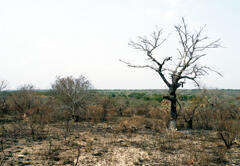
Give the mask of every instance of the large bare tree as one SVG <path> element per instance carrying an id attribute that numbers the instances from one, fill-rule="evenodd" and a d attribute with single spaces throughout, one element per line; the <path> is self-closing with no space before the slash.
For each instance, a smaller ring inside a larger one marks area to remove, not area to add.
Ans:
<path id="1" fill-rule="evenodd" d="M 177 56 L 167 56 L 160 58 L 155 56 L 156 51 L 166 40 L 166 38 L 162 38 L 162 29 L 154 31 L 149 37 L 138 37 L 138 41 L 130 41 L 129 45 L 136 49 L 144 52 L 147 57 L 147 61 L 151 62 L 146 65 L 134 65 L 128 62 L 120 60 L 126 64 L 130 67 L 139 68 L 148 68 L 153 70 L 158 73 L 161 78 L 168 88 L 168 95 L 163 97 L 171 102 L 171 119 L 169 124 L 169 128 L 176 128 L 177 112 L 177 96 L 176 92 L 179 87 L 183 87 L 184 83 L 188 80 L 193 81 L 199 87 L 199 78 L 212 71 L 222 75 L 209 67 L 199 64 L 200 59 L 206 56 L 205 51 L 212 48 L 216 48 L 220 47 L 220 39 L 209 41 L 209 38 L 202 35 L 205 26 L 199 29 L 199 31 L 191 33 L 188 28 L 187 24 L 185 22 L 183 17 L 182 19 L 182 23 L 174 27 L 179 38 L 179 42 L 180 46 L 177 50 Z"/>

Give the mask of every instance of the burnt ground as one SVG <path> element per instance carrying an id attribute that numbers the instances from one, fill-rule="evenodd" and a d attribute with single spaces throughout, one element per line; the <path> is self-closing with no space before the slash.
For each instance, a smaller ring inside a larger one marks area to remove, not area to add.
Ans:
<path id="1" fill-rule="evenodd" d="M 16 133 L 10 124 L 1 124 L 1 140 L 0 161 L 6 165 L 44 165 L 74 165 L 105 166 L 143 165 L 155 166 L 160 165 L 240 165 L 240 143 L 237 139 L 231 149 L 226 149 L 223 142 L 219 137 L 216 131 L 206 130 L 190 130 L 170 131 L 165 129 L 160 132 L 153 131 L 149 129 L 139 129 L 125 130 L 119 129 L 119 125 L 115 123 L 99 123 L 81 122 L 83 123 L 59 124 L 51 124 L 44 127 L 44 134 L 27 135 L 26 133 Z"/>

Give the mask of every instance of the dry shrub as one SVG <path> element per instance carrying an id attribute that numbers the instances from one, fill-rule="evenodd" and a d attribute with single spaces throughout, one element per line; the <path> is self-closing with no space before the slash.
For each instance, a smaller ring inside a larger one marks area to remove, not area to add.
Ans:
<path id="1" fill-rule="evenodd" d="M 225 146 L 229 149 L 231 148 L 231 147 L 239 137 L 240 133 L 240 119 L 233 119 L 231 120 L 220 120 L 218 121 L 218 125 L 217 127 L 218 133 L 222 141 L 223 141 Z"/>
<path id="2" fill-rule="evenodd" d="M 143 116 L 148 117 L 149 116 L 149 112 L 150 104 L 145 102 L 143 102 L 139 103 L 137 106 L 136 104 L 135 111 L 135 115 Z"/>
<path id="3" fill-rule="evenodd" d="M 144 116 L 149 118 L 151 117 L 150 115 L 150 111 L 152 108 L 153 107 L 157 107 L 157 106 L 161 107 L 163 106 L 159 106 L 159 103 L 154 101 L 147 101 L 141 100 L 143 101 L 140 101 L 134 104 L 133 107 L 133 111 L 134 115 Z"/>
<path id="4" fill-rule="evenodd" d="M 4 96 L 0 96 L 0 115 L 1 115 L 9 113 L 9 104 L 7 100 L 8 98 Z"/>
<path id="5" fill-rule="evenodd" d="M 92 120 L 94 122 L 100 122 L 106 119 L 103 107 L 100 105 L 89 105 L 88 108 L 86 116 L 87 116 L 86 119 Z"/>
<path id="6" fill-rule="evenodd" d="M 154 101 L 148 101 L 140 100 L 134 101 L 134 99 L 131 103 L 131 105 L 126 105 L 128 106 L 123 108 L 125 109 L 122 111 L 122 115 L 125 116 L 143 116 L 147 118 L 163 119 L 168 117 L 165 114 L 168 112 L 170 115 L 170 102 L 167 100 L 163 100 L 160 105 Z"/>
<path id="7" fill-rule="evenodd" d="M 131 116 L 131 113 L 129 111 L 127 114 L 126 113 L 126 109 L 130 108 L 129 107 L 130 102 L 129 101 L 128 99 L 118 97 L 117 100 L 114 100 L 114 104 L 116 108 L 116 111 L 119 116 L 129 116 L 129 115 L 128 113 L 130 113 Z"/>
<path id="8" fill-rule="evenodd" d="M 179 118 L 183 120 L 184 122 L 184 126 L 185 126 L 189 129 L 193 129 L 194 125 L 198 126 L 198 128 L 206 127 L 207 126 L 208 128 L 208 121 L 204 122 L 201 120 L 206 120 L 205 113 L 207 112 L 204 112 L 206 105 L 208 105 L 207 101 L 208 99 L 206 95 L 205 97 L 205 91 L 203 91 L 198 95 L 193 97 L 193 99 L 189 101 L 184 101 L 181 103 L 182 107 L 181 111 L 179 114 Z M 195 120 L 195 122 L 197 121 L 199 123 L 194 123 Z M 200 126 L 202 127 L 199 127 Z"/>
<path id="9" fill-rule="evenodd" d="M 224 143 L 229 150 L 234 143 L 235 139 L 236 139 L 239 137 L 240 133 L 240 120 L 239 116 L 240 112 L 239 113 L 238 108 L 239 104 L 234 102 L 235 101 L 230 98 L 228 99 L 222 98 L 225 100 L 218 103 L 216 104 L 215 109 L 216 114 L 215 119 L 216 119 L 215 123 L 216 127 L 221 139 Z"/>
<path id="10" fill-rule="evenodd" d="M 101 119 L 99 120 L 103 121 L 110 120 L 113 116 L 118 114 L 117 112 L 116 103 L 114 99 L 115 98 L 109 97 L 100 97 L 102 98 L 98 98 L 98 100 L 96 104 L 95 105 L 101 108 L 98 108 L 98 111 L 101 112 Z M 100 114 L 99 112 L 98 114 Z"/>
<path id="11" fill-rule="evenodd" d="M 170 119 L 170 102 L 167 100 L 163 100 L 160 105 L 159 107 L 150 107 L 149 110 L 149 117 L 153 119 L 163 120 L 161 121 L 164 122 L 165 125 L 167 125 Z"/>
<path id="12" fill-rule="evenodd" d="M 164 120 L 158 119 L 154 119 L 150 120 L 149 118 L 149 120 L 145 122 L 145 128 L 148 128 L 155 131 L 160 132 L 164 131 L 167 127 L 167 122 Z"/>
<path id="13" fill-rule="evenodd" d="M 240 120 L 239 115 L 240 113 L 238 107 L 239 109 L 239 103 L 235 98 L 223 95 L 224 94 L 219 93 L 217 96 L 213 96 L 211 100 L 210 99 L 211 104 L 210 106 L 212 109 L 212 113 L 214 113 L 214 117 L 211 117 L 214 128 L 216 128 L 221 139 L 224 143 L 227 148 L 229 149 L 234 144 L 234 140 L 239 137 L 240 133 Z"/>
<path id="14" fill-rule="evenodd" d="M 194 128 L 201 129 L 213 129 L 214 127 L 213 123 L 212 125 L 214 117 L 216 116 L 213 110 L 209 109 L 206 109 L 204 108 L 200 110 L 196 115 L 194 119 L 195 119 L 193 123 L 194 127 Z"/>
<path id="15" fill-rule="evenodd" d="M 210 92 L 203 90 L 200 95 L 195 97 L 190 105 L 193 109 L 196 108 L 192 118 L 193 118 L 192 124 L 194 128 L 201 129 L 211 129 L 215 128 L 213 119 L 214 121 L 215 119 L 216 113 L 213 106 L 214 105 L 211 101 L 210 103 L 212 97 L 216 97 L 215 96 L 214 94 L 209 94 Z"/>
<path id="16" fill-rule="evenodd" d="M 43 138 L 45 131 L 45 126 L 49 123 L 51 122 L 52 116 L 51 117 L 53 110 L 54 106 L 49 98 L 45 96 L 39 95 L 35 90 L 34 92 L 33 86 L 29 85 L 25 85 L 17 91 L 13 93 L 13 94 L 9 99 L 9 100 L 11 111 L 15 116 L 15 124 L 11 124 L 14 129 L 16 133 L 23 133 L 27 134 L 29 132 L 33 137 L 42 138 Z"/>
<path id="17" fill-rule="evenodd" d="M 51 104 L 53 111 L 51 115 L 52 122 L 64 122 L 69 121 L 73 119 L 72 114 L 71 112 L 60 105 L 59 104 L 56 100 L 52 99 L 53 101 L 52 100 Z"/>
<path id="18" fill-rule="evenodd" d="M 131 107 L 128 107 L 124 109 L 122 113 L 122 116 L 130 117 L 134 115 L 135 110 Z"/>
<path id="19" fill-rule="evenodd" d="M 32 108 L 28 110 L 26 110 L 24 116 L 24 120 L 29 127 L 32 135 L 38 136 L 39 138 L 43 136 L 44 134 L 46 125 L 50 123 L 51 119 L 51 117 L 52 109 L 45 105 L 41 105 L 35 108 Z"/>
<path id="20" fill-rule="evenodd" d="M 90 120 L 94 122 L 101 122 L 109 120 L 116 115 L 118 115 L 119 114 L 117 110 L 118 110 L 118 106 L 117 108 L 116 103 L 114 99 L 115 98 L 109 97 L 96 97 L 96 102 L 89 105 L 86 112 L 86 120 Z"/>
<path id="21" fill-rule="evenodd" d="M 162 131 L 166 128 L 166 124 L 165 122 L 161 120 L 155 119 L 146 118 L 142 116 L 134 116 L 130 118 L 125 118 L 121 119 L 121 120 L 118 125 L 117 130 L 122 131 L 126 131 L 133 132 L 138 130 L 149 129 L 156 131 Z"/>
<path id="22" fill-rule="evenodd" d="M 149 110 L 149 114 L 150 118 L 155 119 L 160 119 L 168 121 L 170 119 L 170 115 L 168 110 L 166 110 L 161 107 L 150 107 Z"/>
<path id="23" fill-rule="evenodd" d="M 170 102 L 166 100 L 163 100 L 160 106 L 151 106 L 150 103 L 142 102 L 135 106 L 135 108 L 131 107 L 128 107 L 124 110 L 123 115 L 133 116 L 130 118 L 126 118 L 121 120 L 119 124 L 118 129 L 122 131 L 134 131 L 144 129 L 150 129 L 156 131 L 161 131 L 165 130 L 168 123 L 170 119 L 170 112 L 169 108 Z"/>
<path id="24" fill-rule="evenodd" d="M 34 89 L 32 85 L 24 85 L 24 86 L 20 88 L 20 89 L 13 93 L 11 97 L 10 96 L 8 101 L 10 106 L 10 110 L 15 113 L 15 117 L 19 120 L 19 119 L 23 119 L 23 117 L 25 113 L 25 111 L 36 107 L 37 106 L 41 103 L 39 99 L 40 99 L 36 92 L 35 93 Z"/>
<path id="25" fill-rule="evenodd" d="M 131 118 L 125 118 L 120 121 L 118 125 L 117 130 L 122 131 L 128 131 L 133 132 L 141 128 L 144 123 L 144 118 L 141 117 L 137 117 L 135 116 Z"/>

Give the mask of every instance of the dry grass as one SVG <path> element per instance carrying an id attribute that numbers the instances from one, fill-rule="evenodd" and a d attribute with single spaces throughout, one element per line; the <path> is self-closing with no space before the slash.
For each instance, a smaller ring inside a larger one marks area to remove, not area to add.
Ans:
<path id="1" fill-rule="evenodd" d="M 46 139 L 42 140 L 34 139 L 29 135 L 16 135 L 15 137 L 2 133 L 5 132 L 10 132 L 11 127 L 13 127 L 11 123 L 4 125 L 5 131 L 1 130 L 1 138 L 3 146 L 0 153 L 3 158 L 3 150 L 5 155 L 4 160 L 6 165 L 77 165 L 90 165 L 174 165 L 236 165 L 240 163 L 240 145 L 237 141 L 230 150 L 225 147 L 216 131 L 196 130 L 170 131 L 165 129 L 157 131 L 147 128 L 141 128 L 140 117 L 135 118 L 135 120 L 125 119 L 113 124 L 101 123 L 96 124 L 91 122 L 71 123 L 71 130 L 66 130 L 66 124 L 62 123 L 57 123 L 45 126 L 47 133 Z M 126 125 L 135 124 L 137 129 L 133 131 L 130 130 L 122 131 L 118 129 L 122 122 Z M 144 125 L 147 121 L 142 119 Z"/>

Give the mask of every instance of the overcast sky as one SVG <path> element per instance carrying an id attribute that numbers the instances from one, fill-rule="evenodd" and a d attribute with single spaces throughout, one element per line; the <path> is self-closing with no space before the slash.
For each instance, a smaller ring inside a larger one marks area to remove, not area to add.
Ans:
<path id="1" fill-rule="evenodd" d="M 170 34 L 168 39 L 159 51 L 157 56 L 161 57 L 172 56 L 177 56 L 177 48 L 176 41 L 178 41 L 174 27 L 174 25 L 181 23 L 181 17 L 185 17 L 187 23 L 192 31 L 198 30 L 203 25 L 208 25 L 203 33 L 213 39 L 221 38 L 224 48 L 215 49 L 207 52 L 208 54 L 201 63 L 212 67 L 223 74 L 223 78 L 213 73 L 205 77 L 201 80 L 201 84 L 209 88 L 226 88 L 233 89 L 240 88 L 240 57 L 239 53 L 240 33 L 240 0 L 194 0 L 20 0 L 1 0 L 0 3 L 0 78 L 8 81 L 9 89 L 15 89 L 24 84 L 33 84 L 37 88 L 45 89 L 49 88 L 57 76 L 75 76 L 84 75 L 91 81 L 95 88 L 102 89 L 157 89 L 166 87 L 157 74 L 153 71 L 146 69 L 139 69 L 129 68 L 118 60 L 121 59 L 135 63 L 144 64 L 145 56 L 140 52 L 131 48 L 128 44 L 129 40 L 136 39 L 137 36 L 145 35 L 149 35 L 156 27 L 163 28 L 164 36 Z M 190 81 L 184 88 L 194 88 L 193 84 Z"/>

